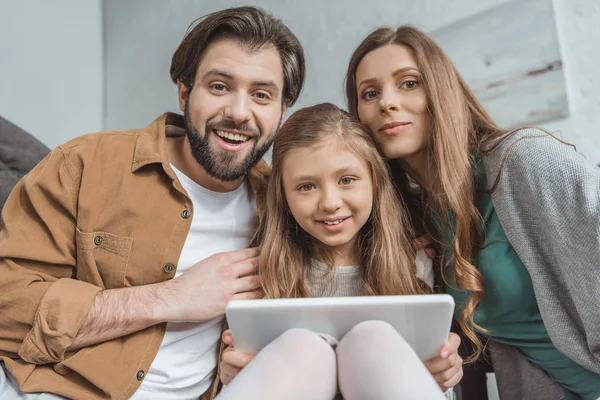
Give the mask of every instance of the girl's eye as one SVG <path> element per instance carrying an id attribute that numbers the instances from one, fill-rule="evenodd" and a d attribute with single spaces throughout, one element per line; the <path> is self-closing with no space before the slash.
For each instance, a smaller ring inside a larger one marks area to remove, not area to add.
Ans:
<path id="1" fill-rule="evenodd" d="M 341 184 L 344 185 L 349 185 L 355 182 L 355 179 L 350 177 L 343 177 L 340 181 Z"/>
<path id="2" fill-rule="evenodd" d="M 304 184 L 297 189 L 305 192 L 310 191 L 315 189 L 315 186 L 312 184 Z"/>
<path id="3" fill-rule="evenodd" d="M 364 93 L 363 94 L 363 99 L 369 101 L 367 100 L 372 100 L 376 98 L 377 94 L 377 91 L 371 90 Z"/>

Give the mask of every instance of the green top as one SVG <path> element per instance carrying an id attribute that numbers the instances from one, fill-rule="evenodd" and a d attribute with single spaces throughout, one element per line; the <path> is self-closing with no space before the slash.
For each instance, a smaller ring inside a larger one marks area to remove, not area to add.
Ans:
<path id="1" fill-rule="evenodd" d="M 497 216 L 490 195 L 486 190 L 478 197 L 476 205 L 482 216 L 484 243 L 475 260 L 475 265 L 483 276 L 485 292 L 484 298 L 475 310 L 474 317 L 475 323 L 492 332 L 491 339 L 518 348 L 527 359 L 543 368 L 553 379 L 567 389 L 578 394 L 584 399 L 597 399 L 600 395 L 600 377 L 592 372 L 577 364 L 557 350 L 551 341 L 542 319 L 533 289 L 532 280 L 525 266 L 509 242 Z M 453 279 L 454 272 L 452 263 L 448 269 L 446 290 L 454 299 L 456 304 L 455 315 L 457 319 L 469 296 L 467 292 L 458 289 Z M 481 159 L 477 165 L 478 179 L 487 187 L 483 163 Z M 450 259 L 453 250 L 449 245 L 444 255 L 445 259 Z M 453 241 L 454 233 L 448 232 L 448 239 Z M 567 398 L 579 398 L 568 393 Z"/>

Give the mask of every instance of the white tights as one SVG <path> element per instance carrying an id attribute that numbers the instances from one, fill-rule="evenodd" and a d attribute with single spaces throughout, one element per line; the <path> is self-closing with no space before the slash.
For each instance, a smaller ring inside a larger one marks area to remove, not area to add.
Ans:
<path id="1" fill-rule="evenodd" d="M 412 349 L 390 324 L 379 321 L 367 321 L 357 325 L 346 334 L 335 350 L 317 334 L 304 329 L 292 329 L 284 333 L 264 348 L 222 391 L 216 400 L 287 399 L 292 400 L 296 399 L 333 400 L 339 388 L 344 400 L 387 400 L 441 400 L 445 398 L 435 381 Z"/>

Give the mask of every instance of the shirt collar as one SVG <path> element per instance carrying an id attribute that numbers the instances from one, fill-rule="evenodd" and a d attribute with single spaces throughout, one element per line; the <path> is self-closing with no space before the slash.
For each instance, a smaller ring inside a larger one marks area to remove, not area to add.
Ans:
<path id="1" fill-rule="evenodd" d="M 158 163 L 162 164 L 163 170 L 173 179 L 171 168 L 167 167 L 169 163 L 166 141 L 167 137 L 180 137 L 185 135 L 185 124 L 183 115 L 167 112 L 156 119 L 145 129 L 141 133 L 138 138 L 135 149 L 132 165 L 132 172 L 135 173 L 143 167 L 152 164 Z M 267 163 L 262 159 L 249 171 L 247 178 L 254 193 L 258 197 L 262 197 L 266 194 L 266 190 L 270 169 Z"/>

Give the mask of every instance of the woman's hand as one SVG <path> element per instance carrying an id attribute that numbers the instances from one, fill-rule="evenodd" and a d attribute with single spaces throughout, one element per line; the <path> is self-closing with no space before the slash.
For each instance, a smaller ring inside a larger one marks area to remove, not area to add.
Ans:
<path id="1" fill-rule="evenodd" d="M 415 246 L 415 250 L 419 250 L 423 249 L 425 253 L 429 258 L 433 260 L 437 255 L 435 250 L 433 247 L 433 242 L 434 244 L 433 238 L 428 234 L 415 238 L 413 244 Z"/>
<path id="2" fill-rule="evenodd" d="M 426 367 L 432 375 L 440 387 L 444 392 L 459 383 L 463 376 L 463 360 L 458 354 L 458 349 L 460 345 L 461 341 L 460 337 L 454 333 L 450 333 L 448 341 L 441 349 L 438 357 L 424 362 Z"/>
<path id="3" fill-rule="evenodd" d="M 228 346 L 224 351 L 220 365 L 220 379 L 224 385 L 229 385 L 233 379 L 254 357 L 254 355 L 249 354 L 237 351 L 234 346 L 233 338 L 229 329 L 228 329 L 223 332 L 222 337 L 223 342 Z"/>

